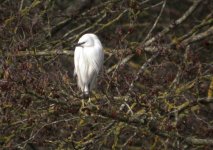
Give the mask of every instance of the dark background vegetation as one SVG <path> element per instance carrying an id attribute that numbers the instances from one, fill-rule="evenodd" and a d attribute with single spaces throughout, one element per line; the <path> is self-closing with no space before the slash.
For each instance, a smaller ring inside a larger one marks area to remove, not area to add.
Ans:
<path id="1" fill-rule="evenodd" d="M 0 149 L 116 149 L 130 150 L 153 149 L 213 149 L 213 143 L 213 35 L 213 0 L 208 0 L 0 0 Z M 89 32 L 97 34 L 103 44 L 105 53 L 105 60 L 103 72 L 99 77 L 96 93 L 92 94 L 91 98 L 93 105 L 88 103 L 84 109 L 80 112 L 81 103 L 80 92 L 72 75 L 73 71 L 73 44 L 77 42 L 80 36 Z"/>

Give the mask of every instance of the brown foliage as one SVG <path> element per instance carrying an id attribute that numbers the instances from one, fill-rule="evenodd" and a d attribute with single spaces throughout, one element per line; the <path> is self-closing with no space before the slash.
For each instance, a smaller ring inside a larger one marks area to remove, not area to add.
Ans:
<path id="1" fill-rule="evenodd" d="M 143 1 L 135 0 L 125 1 L 115 0 L 76 0 L 72 1 L 46 0 L 23 0 L 19 1 L 3 0 L 0 7 L 0 119 L 0 149 L 120 149 L 211 149 L 213 142 L 213 110 L 212 103 L 213 63 L 212 65 L 213 54 L 212 50 L 213 46 L 213 4 L 211 0 L 186 0 L 182 2 L 175 0 L 171 1 L 161 0 L 147 0 Z M 97 89 L 91 96 L 92 103 L 88 103 L 85 99 L 86 106 L 80 112 L 81 102 L 81 94 L 73 77 L 73 45 L 81 35 L 88 32 L 96 33 L 100 38 L 104 46 L 105 54 L 105 62 L 103 72 L 99 77 Z"/>

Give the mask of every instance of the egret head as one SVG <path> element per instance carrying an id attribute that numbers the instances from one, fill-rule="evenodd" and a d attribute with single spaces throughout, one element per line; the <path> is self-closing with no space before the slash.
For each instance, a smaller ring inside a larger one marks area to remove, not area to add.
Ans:
<path id="1" fill-rule="evenodd" d="M 94 46 L 94 41 L 93 37 L 89 34 L 87 34 L 83 35 L 79 40 L 77 45 L 76 43 L 76 46 L 85 47 L 90 47 Z"/>

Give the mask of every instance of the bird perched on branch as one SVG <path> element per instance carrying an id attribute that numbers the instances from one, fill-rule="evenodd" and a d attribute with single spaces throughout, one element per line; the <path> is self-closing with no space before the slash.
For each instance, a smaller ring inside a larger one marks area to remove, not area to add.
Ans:
<path id="1" fill-rule="evenodd" d="M 97 77 L 103 65 L 104 58 L 104 54 L 102 45 L 99 39 L 95 34 L 89 33 L 88 34 L 84 34 L 79 40 L 77 44 L 74 46 L 76 46 L 74 54 L 74 63 L 75 67 L 74 72 L 74 78 L 77 74 L 77 79 L 79 89 L 80 88 L 84 95 L 84 97 L 88 97 L 92 89 L 93 90 L 95 88 Z"/>

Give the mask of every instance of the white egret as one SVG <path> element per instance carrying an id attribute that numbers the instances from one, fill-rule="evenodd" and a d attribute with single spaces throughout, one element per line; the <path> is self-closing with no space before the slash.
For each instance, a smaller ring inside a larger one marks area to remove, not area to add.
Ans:
<path id="1" fill-rule="evenodd" d="M 76 43 L 76 46 L 74 54 L 74 63 L 75 67 L 74 72 L 74 76 L 78 75 L 77 76 L 78 87 L 80 88 L 84 95 L 88 97 L 90 92 L 95 88 L 97 77 L 103 65 L 104 58 L 104 54 L 102 45 L 99 39 L 95 34 L 89 33 L 88 34 L 84 34 L 79 40 L 77 45 Z"/>

